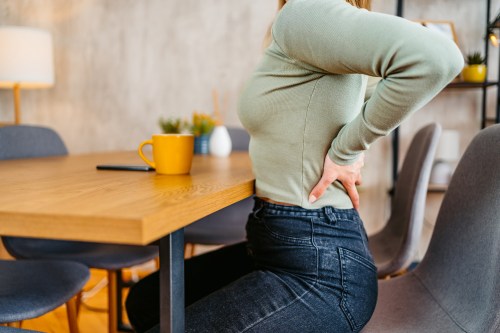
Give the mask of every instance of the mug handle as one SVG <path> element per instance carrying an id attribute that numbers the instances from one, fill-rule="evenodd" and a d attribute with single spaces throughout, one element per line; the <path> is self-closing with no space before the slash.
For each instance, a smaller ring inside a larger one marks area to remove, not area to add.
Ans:
<path id="1" fill-rule="evenodd" d="M 145 162 L 150 166 L 153 168 L 156 168 L 155 163 L 151 161 L 144 155 L 142 150 L 145 145 L 153 145 L 153 140 L 147 140 L 143 142 L 142 142 L 139 147 L 138 149 L 138 153 L 144 162 Z"/>

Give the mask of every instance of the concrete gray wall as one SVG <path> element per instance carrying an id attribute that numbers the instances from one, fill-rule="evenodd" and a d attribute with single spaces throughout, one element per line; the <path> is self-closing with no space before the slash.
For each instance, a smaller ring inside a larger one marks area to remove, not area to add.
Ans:
<path id="1" fill-rule="evenodd" d="M 194 110 L 213 112 L 211 90 L 216 88 L 221 96 L 227 96 L 225 119 L 227 125 L 239 126 L 236 111 L 237 99 L 244 82 L 260 58 L 262 37 L 274 15 L 276 4 L 275 0 L 143 0 L 0 0 L 0 24 L 40 27 L 52 32 L 55 44 L 56 84 L 52 89 L 21 92 L 23 123 L 47 125 L 54 128 L 62 135 L 71 153 L 79 153 L 119 149 L 135 149 L 139 142 L 160 130 L 156 123 L 160 117 L 189 117 Z M 460 130 L 462 151 L 479 128 L 480 91 L 449 91 L 444 92 L 401 127 L 401 159 L 409 141 L 418 128 L 431 121 L 438 121 L 446 128 Z M 455 23 L 460 48 L 464 53 L 474 50 L 482 50 L 482 38 L 484 33 L 486 0 L 406 0 L 405 16 L 410 19 L 450 20 Z M 369 224 L 369 231 L 378 228 L 387 214 L 386 190 L 390 183 L 390 140 L 386 138 L 374 144 L 367 155 L 363 190 L 372 216 L 366 217 L 375 221 Z M 11 120 L 13 107 L 11 92 L 3 90 L 0 94 L 0 121 Z M 374 11 L 395 14 L 396 1 L 374 0 Z M 498 49 L 493 49 L 491 56 L 490 77 L 496 78 L 498 69 Z M 494 108 L 496 90 L 491 89 L 488 99 L 490 114 Z M 492 17 L 500 10 L 500 0 L 493 0 Z"/>
<path id="2" fill-rule="evenodd" d="M 194 109 L 206 112 L 212 112 L 211 92 L 213 88 L 228 96 L 227 124 L 238 124 L 235 108 L 238 94 L 245 80 L 258 60 L 261 40 L 267 24 L 272 18 L 275 6 L 269 1 L 244 1 L 235 6 L 234 2 L 217 0 L 188 0 L 176 1 L 154 0 L 141 1 L 131 0 L 110 1 L 84 0 L 2 0 L 0 7 L 0 25 L 23 25 L 43 28 L 52 32 L 55 44 L 56 84 L 52 89 L 41 91 L 22 91 L 22 122 L 48 125 L 60 132 L 72 153 L 116 149 L 131 149 L 152 133 L 160 131 L 157 125 L 158 118 L 172 116 L 189 116 Z M 0 100 L 0 120 L 7 120 L 11 117 L 12 99 L 10 92 L 1 91 Z"/>

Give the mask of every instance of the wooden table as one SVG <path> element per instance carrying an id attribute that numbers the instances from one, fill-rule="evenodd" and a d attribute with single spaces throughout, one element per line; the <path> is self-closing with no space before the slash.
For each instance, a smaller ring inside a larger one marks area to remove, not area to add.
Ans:
<path id="1" fill-rule="evenodd" d="M 184 332 L 184 303 L 183 228 L 201 218 L 254 194 L 254 177 L 251 171 L 250 160 L 247 153 L 237 152 L 225 159 L 207 156 L 195 156 L 190 175 L 175 176 L 157 175 L 153 172 L 96 170 L 96 164 L 143 164 L 136 152 L 115 152 L 68 156 L 5 161 L 0 162 L 0 235 L 31 237 L 112 243 L 143 245 L 159 240 L 160 248 L 160 274 L 161 332 Z"/>

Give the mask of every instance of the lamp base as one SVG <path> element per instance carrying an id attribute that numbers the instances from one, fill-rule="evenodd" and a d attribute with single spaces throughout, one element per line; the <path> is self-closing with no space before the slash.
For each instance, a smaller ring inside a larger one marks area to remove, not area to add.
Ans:
<path id="1" fill-rule="evenodd" d="M 16 125 L 20 124 L 20 86 L 19 84 L 15 84 L 13 87 L 14 103 L 14 122 Z"/>

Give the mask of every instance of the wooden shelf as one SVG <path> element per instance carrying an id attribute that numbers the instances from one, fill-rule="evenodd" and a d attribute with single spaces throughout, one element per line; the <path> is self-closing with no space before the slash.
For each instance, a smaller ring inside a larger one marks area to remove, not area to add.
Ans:
<path id="1" fill-rule="evenodd" d="M 460 81 L 456 81 L 449 84 L 448 84 L 446 88 L 455 89 L 466 89 L 481 88 L 495 86 L 499 85 L 499 81 L 487 81 L 479 83 L 467 82 Z"/>
<path id="2" fill-rule="evenodd" d="M 480 113 L 481 117 L 480 128 L 484 128 L 500 120 L 500 76 L 493 80 L 488 80 L 484 82 L 476 83 L 462 81 L 458 76 L 454 81 L 445 87 L 447 89 L 457 89 L 461 90 L 468 89 L 475 89 L 482 95 Z M 393 131 L 392 142 L 392 179 L 394 184 L 397 178 L 399 155 L 399 127 Z M 485 24 L 485 28 L 483 36 L 489 36 L 493 29 L 500 29 L 500 13 L 492 21 L 491 14 L 491 0 L 487 0 L 485 11 L 486 17 Z M 493 93 L 496 94 L 495 115 L 494 119 L 488 112 L 488 101 L 486 97 L 487 91 L 491 87 L 497 87 Z M 486 59 L 485 65 L 488 65 L 489 53 L 489 38 L 481 38 L 484 45 L 484 55 Z M 397 0 L 396 13 L 397 16 L 404 17 L 403 12 L 405 1 L 411 0 Z M 442 192 L 446 191 L 446 186 L 436 186 L 430 183 L 429 192 Z M 413 0 L 413 2 L 418 3 L 418 1 Z M 479 20 L 476 22 L 484 22 Z M 500 53 L 498 56 L 500 61 Z"/>
<path id="3" fill-rule="evenodd" d="M 496 120 L 496 118 L 492 117 L 487 117 L 486 120 L 486 126 L 488 126 L 493 125 L 497 123 Z"/>

